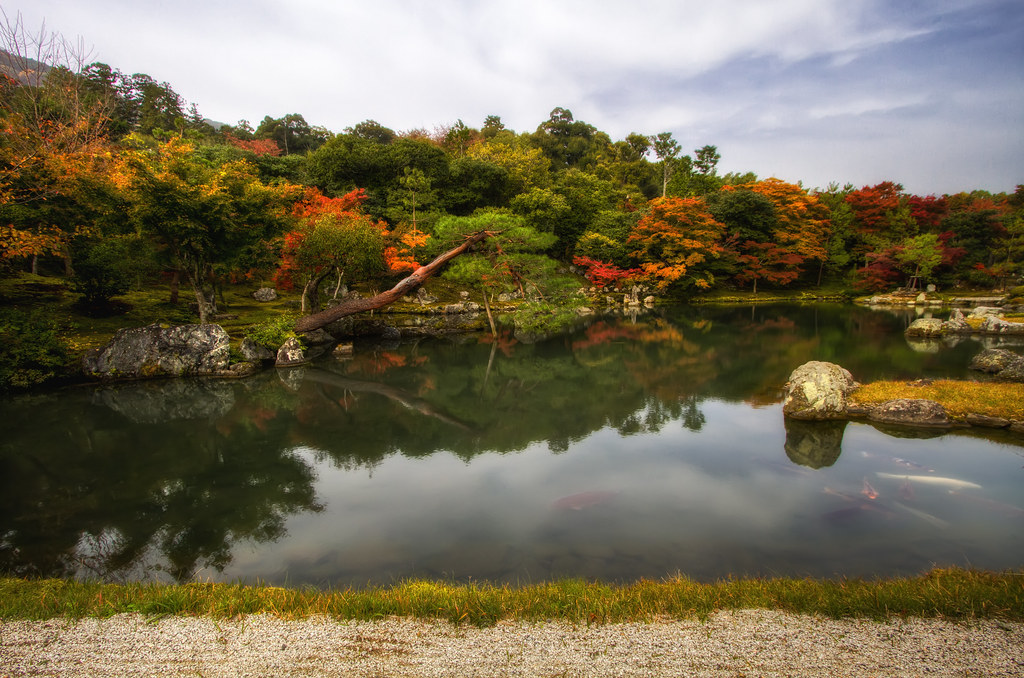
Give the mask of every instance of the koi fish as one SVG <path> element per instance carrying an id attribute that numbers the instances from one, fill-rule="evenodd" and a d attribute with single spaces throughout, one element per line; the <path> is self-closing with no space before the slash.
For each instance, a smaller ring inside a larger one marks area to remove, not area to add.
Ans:
<path id="1" fill-rule="evenodd" d="M 962 488 L 981 489 L 981 486 L 975 483 L 954 478 L 936 476 L 892 474 L 880 472 L 876 472 L 876 476 L 880 478 L 910 481 L 918 483 L 940 485 L 955 488 Z"/>
<path id="2" fill-rule="evenodd" d="M 925 466 L 916 462 L 899 457 L 889 457 L 865 451 L 861 451 L 862 457 L 872 459 L 884 459 L 900 466 L 907 468 L 929 473 L 933 473 L 934 469 Z"/>
<path id="3" fill-rule="evenodd" d="M 588 491 L 560 498 L 553 503 L 553 508 L 560 510 L 570 510 L 577 511 L 589 508 L 603 503 L 618 495 L 618 492 L 604 491 Z"/>
<path id="4" fill-rule="evenodd" d="M 863 487 L 861 491 L 861 494 L 869 499 L 873 500 L 878 497 L 878 493 L 871 485 L 865 476 L 863 483 Z"/>

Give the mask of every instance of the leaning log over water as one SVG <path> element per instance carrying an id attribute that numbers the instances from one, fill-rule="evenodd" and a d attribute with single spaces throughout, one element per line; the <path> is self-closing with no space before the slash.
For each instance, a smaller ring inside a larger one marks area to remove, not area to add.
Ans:
<path id="1" fill-rule="evenodd" d="M 341 318 L 358 313 L 383 307 L 392 303 L 415 290 L 445 265 L 449 261 L 470 249 L 475 244 L 496 233 L 486 230 L 471 235 L 460 245 L 440 255 L 428 264 L 417 269 L 410 275 L 402 280 L 391 289 L 366 299 L 352 299 L 319 312 L 299 318 L 295 326 L 295 331 L 301 333 L 321 328 Z"/>

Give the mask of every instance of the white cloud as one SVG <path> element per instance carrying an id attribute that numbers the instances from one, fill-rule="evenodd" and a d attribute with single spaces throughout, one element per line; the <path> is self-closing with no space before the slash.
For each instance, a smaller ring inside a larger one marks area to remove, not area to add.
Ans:
<path id="1" fill-rule="evenodd" d="M 1009 0 L 954 0 L 894 5 L 875 0 L 733 0 L 699 3 L 658 0 L 553 0 L 413 2 L 409 0 L 268 2 L 95 0 L 89 3 L 36 0 L 19 8 L 31 27 L 46 17 L 50 28 L 93 44 L 100 59 L 127 72 L 145 72 L 173 87 L 207 116 L 224 122 L 301 112 L 309 122 L 339 131 L 369 117 L 397 130 L 451 123 L 458 118 L 478 127 L 488 113 L 500 115 L 508 128 L 530 132 L 559 105 L 618 139 L 631 132 L 672 131 L 685 148 L 717 143 L 724 160 L 765 175 L 786 155 L 785 170 L 813 185 L 823 173 L 842 180 L 863 155 L 891 158 L 890 135 L 915 140 L 920 149 L 942 149 L 950 137 L 923 138 L 924 130 L 995 143 L 953 167 L 937 170 L 923 160 L 899 164 L 922 182 L 946 176 L 933 191 L 982 186 L 1005 191 L 1024 178 L 1024 126 L 1008 112 L 1024 107 L 1021 48 L 1024 43 L 1024 6 Z M 793 150 L 823 147 L 847 151 L 798 157 Z M 975 125 L 988 127 L 986 135 L 968 134 Z M 1006 158 L 995 165 L 981 157 Z M 918 179 L 893 177 L 910 185 Z"/>

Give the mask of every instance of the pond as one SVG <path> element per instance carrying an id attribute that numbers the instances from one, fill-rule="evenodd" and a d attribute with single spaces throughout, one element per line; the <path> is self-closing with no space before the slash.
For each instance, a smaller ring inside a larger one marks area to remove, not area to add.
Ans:
<path id="1" fill-rule="evenodd" d="M 840 363 L 862 382 L 887 377 L 972 377 L 966 367 L 980 343 L 910 345 L 902 336 L 910 315 L 837 305 L 753 307 L 671 307 L 638 317 L 596 321 L 571 336 L 524 344 L 507 335 L 356 344 L 352 355 L 239 380 L 183 380 L 76 388 L 0 401 L 0 572 L 22 576 L 94 577 L 107 580 L 212 581 L 358 587 L 418 578 L 524 584 L 569 576 L 623 582 L 682 574 L 704 582 L 731 576 L 884 576 L 917 574 L 940 565 L 999 570 L 1024 566 L 1024 437 L 996 431 L 959 430 L 939 435 L 904 429 L 880 429 L 866 423 L 804 423 L 783 421 L 780 388 L 794 368 L 812 358 Z"/>

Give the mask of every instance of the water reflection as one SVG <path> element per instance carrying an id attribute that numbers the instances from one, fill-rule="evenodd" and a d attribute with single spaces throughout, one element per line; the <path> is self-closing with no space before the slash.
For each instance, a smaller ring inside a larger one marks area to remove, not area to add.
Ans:
<path id="1" fill-rule="evenodd" d="M 187 580 L 192 578 L 356 585 L 414 576 L 532 581 L 567 575 L 627 580 L 682 572 L 701 579 L 740 574 L 882 574 L 919 571 L 939 562 L 998 568 L 1021 564 L 1020 475 L 1019 439 L 992 433 L 986 438 L 947 435 L 930 441 L 894 437 L 862 423 L 784 421 L 778 403 L 781 386 L 795 366 L 813 358 L 839 362 L 858 378 L 962 376 L 974 351 L 969 342 L 923 355 L 903 341 L 901 316 L 820 305 L 802 308 L 678 309 L 622 322 L 600 321 L 571 337 L 526 346 L 505 335 L 388 346 L 359 345 L 352 358 L 266 373 L 242 381 L 148 382 L 0 402 L 6 429 L 0 448 L 0 570 L 21 575 Z M 940 477 L 967 478 L 982 490 L 898 481 L 881 474 L 909 473 L 893 459 L 925 461 Z"/>

